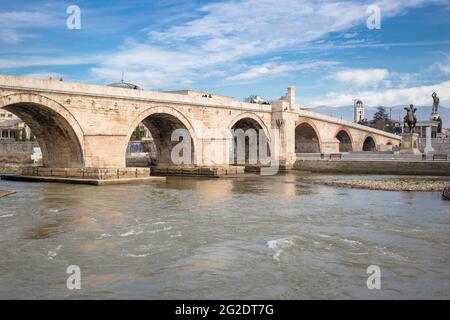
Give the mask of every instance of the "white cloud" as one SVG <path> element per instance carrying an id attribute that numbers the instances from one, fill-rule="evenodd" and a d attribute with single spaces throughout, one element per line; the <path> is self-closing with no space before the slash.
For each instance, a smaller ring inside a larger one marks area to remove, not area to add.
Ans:
<path id="1" fill-rule="evenodd" d="M 343 36 L 344 38 L 349 39 L 353 38 L 359 35 L 358 34 L 357 32 L 353 32 L 351 33 L 345 33 Z"/>
<path id="2" fill-rule="evenodd" d="M 227 80 L 234 81 L 248 80 L 258 78 L 265 78 L 289 74 L 294 71 L 303 70 L 308 70 L 320 68 L 333 66 L 338 64 L 338 62 L 332 61 L 314 61 L 316 62 L 300 63 L 290 62 L 288 63 L 270 62 L 257 66 L 251 66 L 248 70 L 238 74 L 228 77 Z"/>
<path id="3" fill-rule="evenodd" d="M 447 75 L 450 74 L 450 64 L 444 65 L 446 64 L 438 64 L 438 68 Z"/>
<path id="4" fill-rule="evenodd" d="M 13 44 L 21 42 L 24 39 L 33 35 L 28 31 L 24 31 L 25 29 L 30 30 L 38 28 L 48 27 L 56 24 L 57 20 L 52 16 L 46 13 L 34 11 L 12 11 L 8 12 L 0 12 L 0 42 Z"/>
<path id="5" fill-rule="evenodd" d="M 321 106 L 323 105 L 336 107 L 346 105 L 351 105 L 352 99 L 359 98 L 363 100 L 366 105 L 373 106 L 377 106 L 381 105 L 388 106 L 407 105 L 411 104 L 420 105 L 429 105 L 432 103 L 431 96 L 432 92 L 437 92 L 440 97 L 441 103 L 443 105 L 450 105 L 450 80 L 433 85 L 421 86 L 405 88 L 376 91 L 359 91 L 352 94 L 334 92 L 328 93 L 325 97 L 311 101 L 307 104 L 312 107 L 315 106 Z"/>
<path id="6" fill-rule="evenodd" d="M 364 24 L 367 17 L 366 8 L 372 1 L 354 1 L 286 0 L 246 0 L 242 1 L 227 1 L 211 3 L 199 8 L 199 17 L 182 24 L 173 26 L 167 29 L 149 32 L 149 39 L 143 43 L 128 43 L 119 51 L 110 55 L 99 67 L 91 70 L 98 79 L 112 80 L 104 77 L 125 69 L 127 73 L 135 74 L 138 82 L 146 86 L 158 86 L 177 83 L 188 80 L 195 81 L 212 71 L 233 69 L 238 61 L 284 50 L 289 50 L 322 38 L 331 33 L 344 32 L 355 26 Z M 403 13 L 405 9 L 418 6 L 430 1 L 420 0 L 382 0 L 377 3 L 381 8 L 384 19 Z M 262 66 L 253 70 L 239 71 L 242 79 L 255 77 L 262 74 L 269 74 L 274 72 L 273 68 Z M 143 77 L 149 74 L 150 78 Z"/>
<path id="7" fill-rule="evenodd" d="M 0 28 L 6 28 L 10 29 L 25 28 L 33 27 L 34 28 L 43 27 L 55 24 L 56 20 L 50 15 L 46 13 L 34 11 L 12 11 L 8 12 L 0 12 Z"/>
<path id="8" fill-rule="evenodd" d="M 1 29 L 0 32 L 0 43 L 12 44 L 16 44 L 22 41 L 27 35 L 23 33 L 15 31 L 16 30 Z"/>
<path id="9" fill-rule="evenodd" d="M 389 71 L 385 69 L 346 69 L 348 70 L 343 70 L 335 73 L 329 77 L 342 83 L 348 84 L 353 86 L 362 87 L 369 85 L 378 85 L 382 81 L 386 79 L 389 75 Z"/>
<path id="10" fill-rule="evenodd" d="M 63 78 L 64 80 L 64 75 L 59 73 L 47 72 L 44 72 L 40 73 L 36 73 L 26 74 L 23 76 L 39 79 L 46 80 L 50 78 L 60 80 L 58 79 Z"/>
<path id="11" fill-rule="evenodd" d="M 73 65 L 79 65 L 96 63 L 102 60 L 102 56 L 76 56 L 58 57 L 36 56 L 16 56 L 11 58 L 3 59 L 0 58 L 0 69 L 20 68 L 40 66 L 50 66 Z"/>

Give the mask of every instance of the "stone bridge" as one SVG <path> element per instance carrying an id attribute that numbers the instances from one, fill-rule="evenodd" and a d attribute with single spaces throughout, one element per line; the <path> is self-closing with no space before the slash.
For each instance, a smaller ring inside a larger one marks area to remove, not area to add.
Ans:
<path id="1" fill-rule="evenodd" d="M 151 133 L 159 154 L 158 164 L 171 164 L 171 150 L 178 142 L 170 140 L 174 129 L 185 129 L 189 133 L 192 150 L 192 161 L 195 166 L 224 166 L 234 164 L 232 129 L 259 129 L 259 135 L 264 133 L 273 149 L 269 151 L 283 164 L 289 166 L 295 161 L 297 152 L 321 152 L 332 153 L 342 151 L 385 150 L 391 145 L 398 145 L 401 137 L 302 109 L 295 102 L 295 87 L 289 87 L 287 95 L 268 104 L 244 103 L 225 96 L 203 94 L 191 91 L 158 92 L 65 82 L 54 80 L 40 80 L 31 78 L 0 75 L 0 106 L 18 116 L 31 128 L 42 150 L 44 167 L 51 168 L 126 168 L 126 149 L 132 133 L 140 123 L 144 123 Z M 280 143 L 271 144 L 275 137 Z"/>

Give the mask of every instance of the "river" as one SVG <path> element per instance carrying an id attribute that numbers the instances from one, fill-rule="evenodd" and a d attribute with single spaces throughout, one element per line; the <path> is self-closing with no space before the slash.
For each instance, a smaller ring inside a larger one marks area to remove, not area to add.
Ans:
<path id="1" fill-rule="evenodd" d="M 16 194 L 0 199 L 0 299 L 241 299 L 407 299 L 450 299 L 450 205 L 437 192 L 396 192 L 350 189 L 305 184 L 300 173 L 291 172 L 284 175 L 267 177 L 253 176 L 230 179 L 169 178 L 166 182 L 95 187 L 78 185 L 0 181 L 0 189 L 16 190 Z M 368 290 L 366 283 L 368 276 L 366 270 L 369 265 L 378 265 L 381 271 L 381 290 Z M 68 265 L 78 265 L 81 271 L 81 290 L 67 290 Z"/>

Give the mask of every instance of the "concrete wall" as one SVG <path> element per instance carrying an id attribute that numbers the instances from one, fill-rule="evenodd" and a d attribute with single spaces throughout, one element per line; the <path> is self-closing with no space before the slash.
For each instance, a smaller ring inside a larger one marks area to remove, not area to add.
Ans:
<path id="1" fill-rule="evenodd" d="M 297 160 L 294 165 L 294 169 L 314 172 L 327 173 L 363 174 L 387 174 L 410 175 L 429 175 L 450 176 L 450 161 L 406 161 L 396 160 L 392 161 L 386 160 L 371 161 L 345 160 Z"/>
<path id="2" fill-rule="evenodd" d="M 36 142 L 26 142 L 4 141 L 0 141 L 0 163 L 17 164 L 30 164 L 34 162 L 31 158 L 34 152 L 34 148 L 39 146 Z"/>

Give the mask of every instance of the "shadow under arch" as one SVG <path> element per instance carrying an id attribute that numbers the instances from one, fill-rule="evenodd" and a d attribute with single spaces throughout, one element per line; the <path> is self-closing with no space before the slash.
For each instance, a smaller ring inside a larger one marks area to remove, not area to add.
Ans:
<path id="1" fill-rule="evenodd" d="M 367 135 L 363 141 L 362 151 L 376 151 L 376 142 L 374 138 L 370 135 Z"/>
<path id="2" fill-rule="evenodd" d="M 183 163 L 186 164 L 196 164 L 195 151 L 197 147 L 197 138 L 193 127 L 189 120 L 180 112 L 171 107 L 161 106 L 155 106 L 147 109 L 138 115 L 131 124 L 128 130 L 125 148 L 124 149 L 124 158 L 126 155 L 126 151 L 128 142 L 137 126 L 141 123 L 149 130 L 154 142 L 157 152 L 157 165 L 169 165 L 174 164 L 172 157 L 172 149 L 181 141 L 172 141 L 172 133 L 178 129 L 185 129 L 190 138 L 191 150 L 190 163 Z"/>
<path id="3" fill-rule="evenodd" d="M 256 114 L 249 112 L 245 112 L 240 114 L 231 121 L 228 128 L 231 134 L 232 143 L 230 147 L 230 164 L 235 165 L 254 165 L 265 164 L 270 156 L 271 148 L 270 142 L 271 140 L 270 133 L 262 119 Z M 260 147 L 260 135 L 264 133 L 264 141 L 266 141 L 265 149 Z M 238 138 L 243 140 L 244 141 L 238 140 Z"/>
<path id="4" fill-rule="evenodd" d="M 353 140 L 351 135 L 349 131 L 343 128 L 339 128 L 336 133 L 335 136 L 336 139 L 339 140 L 339 152 L 349 152 L 353 151 Z"/>
<path id="5" fill-rule="evenodd" d="M 0 107 L 16 115 L 29 126 L 35 137 L 41 149 L 44 167 L 61 168 L 80 168 L 84 166 L 84 134 L 79 124 L 73 115 L 63 106 L 57 102 L 42 95 L 17 93 L 0 98 Z"/>
<path id="6" fill-rule="evenodd" d="M 320 137 L 318 132 L 316 128 L 307 121 L 302 121 L 296 125 L 295 130 L 295 153 L 321 153 L 321 148 Z"/>

